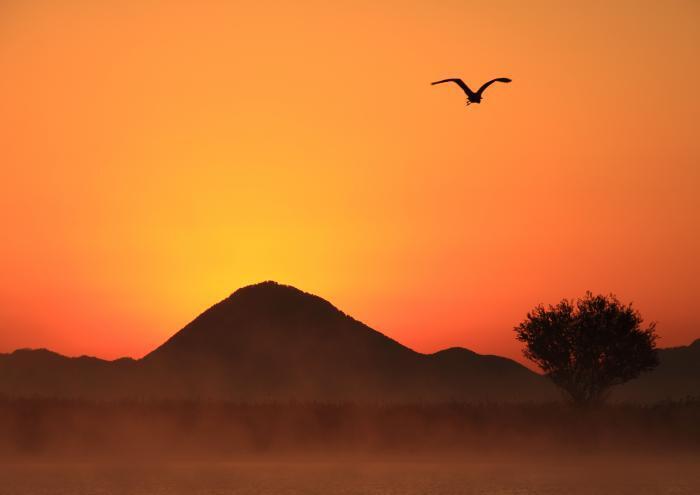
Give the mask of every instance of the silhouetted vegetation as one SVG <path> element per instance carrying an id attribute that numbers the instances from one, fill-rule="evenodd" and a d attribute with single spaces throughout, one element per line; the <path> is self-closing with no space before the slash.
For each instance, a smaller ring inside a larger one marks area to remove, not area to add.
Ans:
<path id="1" fill-rule="evenodd" d="M 658 365 L 655 342 L 657 337 L 653 323 L 644 329 L 641 314 L 629 305 L 624 305 L 614 296 L 593 295 L 589 291 L 585 297 L 574 302 L 565 299 L 555 306 L 538 306 L 528 314 L 525 321 L 515 328 L 518 340 L 526 344 L 524 355 L 537 364 L 552 381 L 561 388 L 572 402 L 580 407 L 598 404 L 604 400 L 611 387 L 619 385 L 639 376 L 640 372 L 649 371 Z"/>

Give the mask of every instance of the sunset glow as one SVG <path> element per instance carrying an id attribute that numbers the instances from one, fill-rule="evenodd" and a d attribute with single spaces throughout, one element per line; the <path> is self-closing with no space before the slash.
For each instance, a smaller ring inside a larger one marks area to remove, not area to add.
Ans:
<path id="1" fill-rule="evenodd" d="M 422 353 L 455 346 L 522 359 L 512 329 L 532 306 L 592 292 L 615 293 L 657 323 L 662 347 L 686 344 L 700 335 L 696 296 L 700 290 L 700 141 L 697 134 L 700 29 L 700 3 L 691 0 L 595 2 L 484 2 L 192 2 L 36 1 L 0 4 L 0 298 L 0 353 L 23 347 L 45 347 L 68 355 L 143 356 L 207 308 L 241 286 L 272 279 L 324 297 L 347 313 Z M 464 96 L 456 87 L 429 85 L 438 78 L 461 77 L 475 85 L 498 75 L 513 78 L 512 84 L 492 86 L 481 105 L 464 106 Z"/>

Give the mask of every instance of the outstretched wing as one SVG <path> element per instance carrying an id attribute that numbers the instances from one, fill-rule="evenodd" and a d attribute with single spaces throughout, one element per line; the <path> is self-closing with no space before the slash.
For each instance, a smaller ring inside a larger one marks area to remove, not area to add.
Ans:
<path id="1" fill-rule="evenodd" d="M 467 95 L 468 96 L 470 96 L 474 94 L 470 89 L 461 79 L 457 78 L 449 78 L 451 79 L 446 79 L 430 83 L 433 85 L 439 84 L 447 82 L 453 82 L 457 84 Z"/>
<path id="2" fill-rule="evenodd" d="M 489 81 L 485 83 L 480 87 L 476 93 L 480 94 L 488 87 L 495 82 L 511 83 L 511 79 L 509 78 L 497 78 Z"/>

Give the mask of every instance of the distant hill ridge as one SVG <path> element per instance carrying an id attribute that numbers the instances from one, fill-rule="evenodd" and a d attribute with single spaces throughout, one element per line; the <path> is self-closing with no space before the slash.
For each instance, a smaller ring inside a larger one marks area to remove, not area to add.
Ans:
<path id="1" fill-rule="evenodd" d="M 289 286 L 269 281 L 239 289 L 198 316 L 164 343 L 140 360 L 124 359 L 108 361 L 90 357 L 68 358 L 47 350 L 20 350 L 0 356 L 0 394 L 12 396 L 30 396 L 109 399 L 139 398 L 180 399 L 207 399 L 257 402 L 264 401 L 340 401 L 384 403 L 465 401 L 470 402 L 515 402 L 556 400 L 560 396 L 547 380 L 512 360 L 503 357 L 481 355 L 466 349 L 454 347 L 431 354 L 421 354 L 352 318 L 324 299 Z M 663 367 L 674 370 L 675 355 L 684 356 L 685 347 L 662 358 Z M 632 389 L 622 391 L 635 400 L 641 396 Z M 700 346 L 696 340 L 690 352 L 697 352 Z M 692 379 L 683 385 L 690 390 L 694 383 Z"/>

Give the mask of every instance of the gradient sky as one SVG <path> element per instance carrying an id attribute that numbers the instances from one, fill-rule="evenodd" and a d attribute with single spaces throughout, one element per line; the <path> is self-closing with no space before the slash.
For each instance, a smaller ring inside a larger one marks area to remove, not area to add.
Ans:
<path id="1" fill-rule="evenodd" d="M 697 296 L 700 291 L 700 140 L 698 134 L 700 63 L 700 1 L 492 1 L 316 2 L 31 1 L 1 1 L 0 5 L 0 353 L 20 347 L 47 347 L 69 355 L 142 356 L 208 307 L 239 287 L 271 278 L 323 296 L 346 312 L 415 349 L 427 352 L 454 345 L 520 358 L 512 329 L 534 305 L 582 295 L 587 290 L 616 293 L 623 301 L 633 301 L 647 320 L 657 320 L 662 346 L 685 344 L 700 336 Z M 464 97 L 455 86 L 429 86 L 431 81 L 457 75 L 476 86 L 490 77 L 509 76 L 513 84 L 491 86 L 482 105 L 464 106 Z"/>

